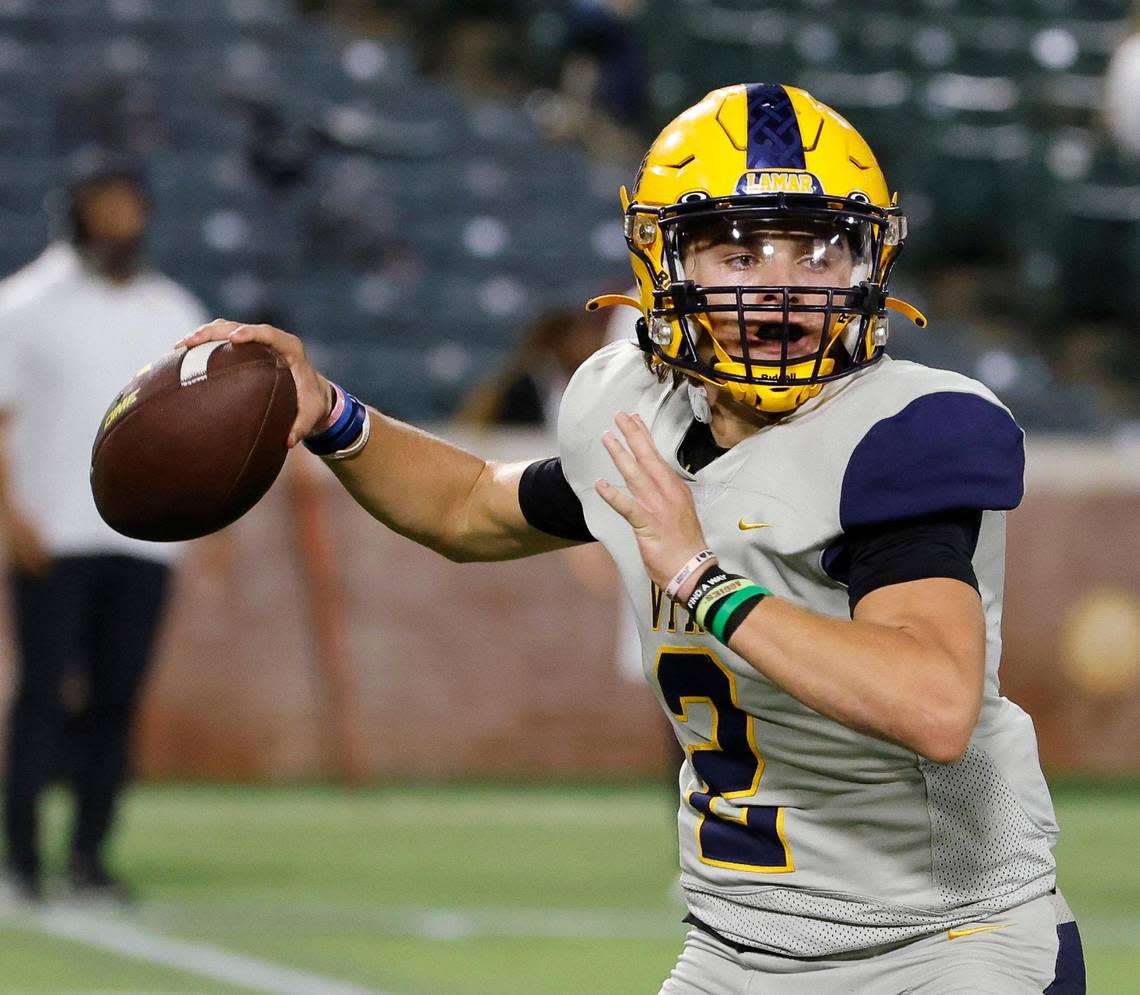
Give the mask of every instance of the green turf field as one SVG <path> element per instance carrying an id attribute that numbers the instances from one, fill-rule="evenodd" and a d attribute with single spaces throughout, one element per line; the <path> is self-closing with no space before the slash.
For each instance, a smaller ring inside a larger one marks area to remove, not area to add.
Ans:
<path id="1" fill-rule="evenodd" d="M 427 785 L 347 793 L 332 788 L 146 787 L 134 791 L 117 841 L 118 865 L 146 898 L 129 916 L 49 904 L 41 913 L 0 917 L 0 992 L 266 992 L 347 995 L 378 992 L 390 995 L 636 995 L 654 992 L 672 965 L 683 929 L 673 885 L 675 861 L 672 815 L 664 786 L 569 788 Z M 1092 993 L 1140 992 L 1140 870 L 1134 841 L 1140 836 L 1140 788 L 1064 786 L 1055 793 L 1065 835 L 1059 849 L 1061 883 L 1082 922 Z M 65 810 L 56 797 L 50 822 L 57 852 L 63 840 Z"/>

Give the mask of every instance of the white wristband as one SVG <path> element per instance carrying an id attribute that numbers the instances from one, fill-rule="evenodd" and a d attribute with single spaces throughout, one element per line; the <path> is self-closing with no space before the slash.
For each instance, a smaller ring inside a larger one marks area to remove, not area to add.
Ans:
<path id="1" fill-rule="evenodd" d="M 370 416 L 366 409 L 360 433 L 356 439 L 345 448 L 332 453 L 322 455 L 320 458 L 326 461 L 336 461 L 350 458 L 360 452 L 368 442 L 370 435 Z"/>
<path id="2" fill-rule="evenodd" d="M 696 554 L 689 560 L 682 567 L 673 577 L 664 591 L 665 596 L 670 600 L 674 599 L 683 583 L 703 564 L 716 556 L 711 549 L 705 548 Z"/>

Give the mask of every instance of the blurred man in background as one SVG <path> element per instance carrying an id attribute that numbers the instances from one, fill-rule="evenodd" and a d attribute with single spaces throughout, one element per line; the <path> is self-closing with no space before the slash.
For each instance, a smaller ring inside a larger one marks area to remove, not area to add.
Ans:
<path id="1" fill-rule="evenodd" d="M 1118 146 L 1134 158 L 1140 159 L 1140 4 L 1136 4 L 1130 33 L 1117 48 L 1107 68 L 1104 87 L 1104 112 L 1109 131 Z"/>
<path id="2" fill-rule="evenodd" d="M 9 561 L 19 673 L 9 716 L 4 805 L 6 852 L 0 899 L 36 900 L 42 892 L 37 810 L 39 799 L 64 754 L 77 805 L 68 868 L 69 883 L 75 895 L 122 901 L 127 894 L 103 863 L 103 848 L 127 773 L 129 729 L 163 606 L 176 548 L 131 540 L 114 533 L 99 519 L 88 483 L 91 441 L 108 403 L 141 366 L 165 352 L 176 333 L 201 323 L 204 309 L 186 290 L 144 266 L 142 253 L 150 208 L 146 184 L 134 162 L 90 150 L 77 161 L 60 209 L 64 234 L 26 267 L 0 283 L 0 339 L 6 359 L 0 366 L 0 533 Z"/>

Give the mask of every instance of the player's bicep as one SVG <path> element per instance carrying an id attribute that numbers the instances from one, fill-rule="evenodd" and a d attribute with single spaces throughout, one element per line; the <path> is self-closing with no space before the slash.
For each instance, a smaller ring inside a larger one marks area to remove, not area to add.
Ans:
<path id="1" fill-rule="evenodd" d="M 986 661 L 986 626 L 985 613 L 977 591 L 966 582 L 948 577 L 930 577 L 877 588 L 860 598 L 851 617 L 857 622 L 868 622 L 902 631 L 926 647 L 931 659 L 941 661 L 962 683 L 963 691 L 980 696 Z"/>
<path id="2" fill-rule="evenodd" d="M 557 461 L 542 461 L 538 464 L 529 462 L 503 463 L 488 462 L 469 502 L 469 524 L 477 530 L 483 528 L 497 536 L 503 545 L 500 551 L 504 557 L 520 557 L 568 547 L 592 540 L 582 520 L 579 526 L 575 518 L 581 516 L 580 504 L 561 474 L 560 466 L 554 466 L 556 474 L 544 468 L 546 464 L 557 464 Z"/>

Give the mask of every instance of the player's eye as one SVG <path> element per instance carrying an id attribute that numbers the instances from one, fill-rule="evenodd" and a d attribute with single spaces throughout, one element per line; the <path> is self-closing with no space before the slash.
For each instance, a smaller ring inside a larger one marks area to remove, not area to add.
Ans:
<path id="1" fill-rule="evenodd" d="M 812 272 L 824 272 L 832 268 L 835 262 L 835 253 L 831 245 L 825 239 L 817 239 L 801 253 L 796 263 Z"/>
<path id="2" fill-rule="evenodd" d="M 739 248 L 729 254 L 725 259 L 725 263 L 735 269 L 750 269 L 762 266 L 774 259 L 777 250 L 775 245 L 768 241 L 760 240 Z"/>
<path id="3" fill-rule="evenodd" d="M 751 268 L 758 264 L 759 260 L 757 256 L 751 253 L 736 253 L 726 258 L 726 264 L 733 269 L 742 270 Z"/>

